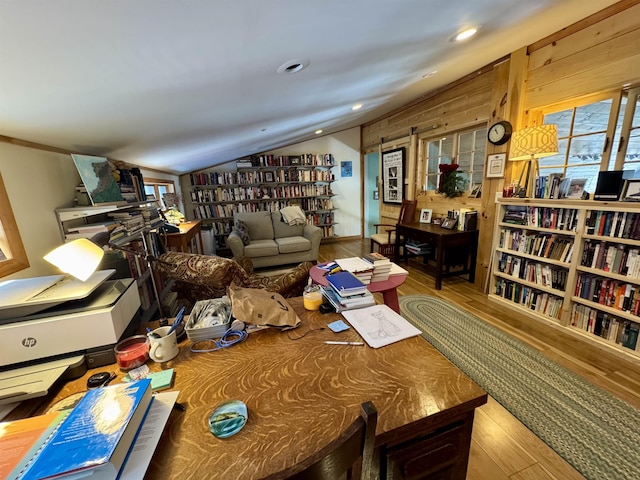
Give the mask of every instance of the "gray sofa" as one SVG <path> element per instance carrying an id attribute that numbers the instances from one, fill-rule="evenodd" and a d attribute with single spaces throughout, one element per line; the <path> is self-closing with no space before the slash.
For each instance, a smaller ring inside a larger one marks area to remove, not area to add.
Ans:
<path id="1" fill-rule="evenodd" d="M 282 220 L 282 216 L 279 211 L 273 212 L 264 212 L 238 213 L 234 214 L 234 226 L 238 220 L 246 224 L 248 232 L 248 242 L 245 246 L 242 236 L 234 230 L 227 239 L 227 245 L 231 250 L 234 257 L 245 256 L 250 258 L 255 268 L 267 267 L 298 263 L 306 261 L 317 262 L 320 243 L 322 235 L 321 229 L 312 225 L 296 225 L 292 226 Z"/>

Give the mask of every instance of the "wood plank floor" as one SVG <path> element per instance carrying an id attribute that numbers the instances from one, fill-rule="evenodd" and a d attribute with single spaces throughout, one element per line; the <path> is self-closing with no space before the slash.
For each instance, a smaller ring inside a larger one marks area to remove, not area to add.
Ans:
<path id="1" fill-rule="evenodd" d="M 398 295 L 426 294 L 452 301 L 493 325 L 505 331 L 544 354 L 553 360 L 636 407 L 640 409 L 640 361 L 628 360 L 586 344 L 573 337 L 489 301 L 480 286 L 471 285 L 464 276 L 444 279 L 442 290 L 435 290 L 433 277 L 426 274 L 420 260 L 410 260 L 407 265 L 400 264 L 410 272 L 406 281 L 398 290 Z M 491 397 L 488 404 L 477 410 L 474 426 L 467 480 L 525 480 L 542 479 L 570 480 L 585 478 L 574 469 Z M 340 258 L 360 256 L 369 251 L 369 240 L 356 240 L 338 241 L 321 244 L 319 262 Z"/>

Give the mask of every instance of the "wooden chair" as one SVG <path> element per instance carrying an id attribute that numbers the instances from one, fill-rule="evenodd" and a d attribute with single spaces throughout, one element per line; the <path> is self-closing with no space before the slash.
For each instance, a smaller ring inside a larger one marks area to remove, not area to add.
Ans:
<path id="1" fill-rule="evenodd" d="M 336 439 L 316 453 L 297 464 L 287 469 L 267 477 L 262 480 L 332 480 L 345 478 L 350 479 L 358 478 L 363 479 L 370 478 L 373 460 L 374 450 L 375 432 L 377 424 L 377 410 L 371 402 L 366 402 L 361 405 L 361 415 Z M 353 468 L 360 458 L 362 459 L 360 475 L 355 477 L 351 476 L 357 468 Z"/>
<path id="2" fill-rule="evenodd" d="M 375 224 L 376 232 L 375 234 L 371 235 L 371 252 L 375 251 L 374 246 L 377 245 L 377 251 L 386 257 L 393 258 L 394 254 L 395 238 L 395 224 Z M 399 214 L 398 223 L 411 223 L 415 221 L 415 213 L 417 204 L 417 200 L 403 200 L 402 203 Z M 381 229 L 386 227 L 390 227 L 385 231 L 381 231 Z"/>

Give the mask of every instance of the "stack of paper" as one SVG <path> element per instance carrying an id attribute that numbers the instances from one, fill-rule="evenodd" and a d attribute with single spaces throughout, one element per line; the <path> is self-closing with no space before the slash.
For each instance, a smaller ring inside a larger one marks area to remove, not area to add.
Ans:
<path id="1" fill-rule="evenodd" d="M 350 310 L 342 313 L 345 318 L 358 332 L 371 348 L 378 348 L 402 340 L 419 335 L 421 333 L 419 329 L 414 326 L 401 316 L 386 305 L 376 305 L 356 310 Z"/>
<path id="2" fill-rule="evenodd" d="M 370 263 L 359 257 L 352 257 L 348 258 L 336 259 L 335 261 L 343 271 L 351 272 L 366 285 L 366 284 L 370 284 L 374 269 Z"/>

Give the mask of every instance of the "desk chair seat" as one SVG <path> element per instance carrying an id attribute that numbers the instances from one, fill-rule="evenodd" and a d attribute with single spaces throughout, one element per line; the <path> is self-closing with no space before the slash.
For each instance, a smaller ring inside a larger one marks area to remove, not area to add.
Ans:
<path id="1" fill-rule="evenodd" d="M 294 466 L 267 477 L 263 480 L 333 480 L 345 478 L 350 479 L 358 478 L 363 479 L 370 479 L 373 460 L 375 435 L 377 423 L 377 410 L 371 402 L 366 402 L 361 405 L 361 415 L 336 439 L 319 451 Z M 352 476 L 355 470 L 354 465 L 362 458 L 360 475 Z"/>
<path id="2" fill-rule="evenodd" d="M 370 237 L 371 245 L 371 252 L 377 251 L 386 257 L 393 258 L 394 254 L 395 240 L 395 224 L 373 224 L 377 232 Z M 415 219 L 415 213 L 417 204 L 417 200 L 403 200 L 399 212 L 398 223 L 413 223 Z"/>

